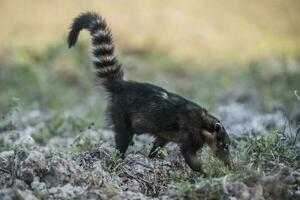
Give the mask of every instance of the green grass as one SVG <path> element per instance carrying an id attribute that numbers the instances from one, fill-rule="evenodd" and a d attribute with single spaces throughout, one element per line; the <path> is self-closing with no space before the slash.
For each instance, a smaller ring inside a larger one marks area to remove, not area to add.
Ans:
<path id="1" fill-rule="evenodd" d="M 73 135 L 77 133 L 77 134 L 90 127 L 91 123 L 89 119 L 72 115 L 64 117 L 59 114 L 55 114 L 45 125 L 45 126 L 42 130 L 38 131 L 32 135 L 35 141 L 39 144 L 44 145 L 53 137 L 57 136 L 64 137 Z M 80 147 L 76 145 L 75 144 L 76 148 L 83 149 L 84 149 L 84 147 Z M 86 138 L 77 138 L 81 140 L 83 140 Z M 89 141 L 84 142 L 85 143 Z"/>
<path id="2" fill-rule="evenodd" d="M 300 148 L 296 144 L 296 136 L 287 136 L 284 134 L 275 131 L 268 133 L 263 133 L 258 136 L 250 136 L 240 141 L 239 140 L 237 145 L 232 147 L 231 152 L 233 159 L 235 169 L 231 171 L 218 160 L 208 151 L 204 151 L 203 162 L 206 166 L 207 172 L 209 177 L 222 177 L 226 175 L 232 175 L 250 171 L 257 173 L 264 174 L 269 174 L 275 172 L 272 170 L 277 170 L 279 165 L 296 169 L 300 168 Z"/>
<path id="3" fill-rule="evenodd" d="M 296 145 L 296 136 L 287 136 L 281 133 L 275 132 L 265 134 L 261 136 L 253 136 L 249 137 L 246 141 L 240 141 L 238 148 L 239 152 L 242 152 L 245 156 L 245 164 L 247 160 L 247 167 L 254 169 L 265 169 L 265 172 L 268 172 L 268 170 L 272 169 L 271 167 L 279 163 L 289 167 L 297 169 L 300 168 L 300 149 Z"/>

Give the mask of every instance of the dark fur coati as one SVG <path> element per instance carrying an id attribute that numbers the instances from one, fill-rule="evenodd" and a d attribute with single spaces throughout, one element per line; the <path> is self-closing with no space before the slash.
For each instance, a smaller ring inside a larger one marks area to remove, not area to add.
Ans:
<path id="1" fill-rule="evenodd" d="M 160 87 L 150 84 L 124 80 L 121 66 L 114 53 L 114 47 L 111 32 L 103 18 L 94 13 L 88 12 L 82 14 L 75 18 L 71 26 L 68 38 L 69 48 L 75 45 L 80 31 L 84 29 L 88 30 L 91 34 L 93 50 L 93 61 L 97 77 L 101 82 L 108 94 L 107 117 L 111 123 L 115 134 L 116 147 L 123 156 L 132 140 L 134 134 L 139 134 L 148 133 L 154 136 L 156 139 L 149 155 L 152 159 L 156 154 L 156 149 L 165 145 L 169 142 L 174 142 L 178 144 L 187 164 L 194 170 L 203 173 L 201 161 L 196 157 L 196 152 L 202 148 L 204 144 L 208 144 L 215 153 L 217 157 L 230 166 L 231 162 L 229 151 L 229 138 L 226 131 L 218 119 L 208 113 L 206 109 L 176 94 L 167 91 Z"/>

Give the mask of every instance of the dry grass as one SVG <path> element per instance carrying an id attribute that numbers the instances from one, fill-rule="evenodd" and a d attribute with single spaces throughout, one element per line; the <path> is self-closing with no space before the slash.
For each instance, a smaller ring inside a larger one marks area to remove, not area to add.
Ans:
<path id="1" fill-rule="evenodd" d="M 201 61 L 215 61 L 234 60 L 241 61 L 279 55 L 293 55 L 297 53 L 300 42 L 300 2 L 296 0 L 254 0 L 250 1 L 230 0 L 214 0 L 210 1 L 202 0 L 177 1 L 171 0 L 162 1 L 156 0 L 91 0 L 87 1 L 79 0 L 54 0 L 50 1 L 32 0 L 25 1 L 21 0 L 0 0 L 0 49 L 7 47 L 29 47 L 33 49 L 40 49 L 56 41 L 66 37 L 68 27 L 73 17 L 82 11 L 94 10 L 106 17 L 113 30 L 117 44 L 121 48 L 157 48 L 165 50 L 178 57 L 191 57 Z"/>

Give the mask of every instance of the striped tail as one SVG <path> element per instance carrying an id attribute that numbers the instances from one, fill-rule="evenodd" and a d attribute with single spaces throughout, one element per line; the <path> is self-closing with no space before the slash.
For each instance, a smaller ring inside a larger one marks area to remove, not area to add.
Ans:
<path id="1" fill-rule="evenodd" d="M 75 18 L 70 28 L 70 31 L 68 37 L 68 42 L 69 48 L 73 47 L 76 43 L 78 38 L 79 33 L 82 29 L 86 29 L 89 31 L 92 38 L 92 43 L 93 49 L 92 53 L 93 57 L 93 65 L 94 63 L 97 78 L 101 81 L 101 83 L 107 91 L 112 92 L 116 87 L 123 79 L 123 73 L 120 65 L 114 53 L 114 48 L 112 36 L 111 32 L 104 19 L 95 13 L 90 12 L 82 13 L 82 14 Z"/>

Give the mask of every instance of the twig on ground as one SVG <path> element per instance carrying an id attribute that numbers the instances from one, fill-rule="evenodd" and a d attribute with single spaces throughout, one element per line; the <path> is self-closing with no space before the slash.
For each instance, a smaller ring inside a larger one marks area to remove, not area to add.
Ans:
<path id="1" fill-rule="evenodd" d="M 144 182 L 150 185 L 152 185 L 152 183 L 142 178 L 138 177 L 135 176 L 129 173 L 128 171 L 124 170 L 124 173 L 128 176 L 136 180 L 139 180 Z"/>
<path id="2" fill-rule="evenodd" d="M 0 168 L 0 172 L 1 171 L 5 173 L 10 174 L 10 171 L 2 168 Z"/>

